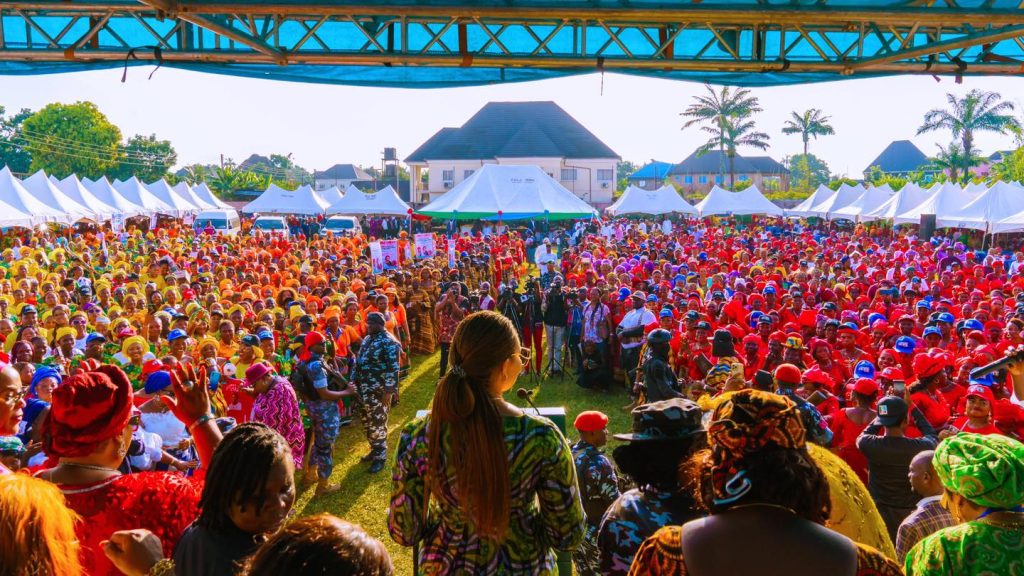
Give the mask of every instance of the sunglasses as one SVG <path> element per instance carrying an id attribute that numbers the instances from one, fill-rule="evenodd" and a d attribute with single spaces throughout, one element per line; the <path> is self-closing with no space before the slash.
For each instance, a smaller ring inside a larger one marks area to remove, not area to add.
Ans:
<path id="1" fill-rule="evenodd" d="M 532 357 L 532 353 L 530 349 L 525 347 L 520 347 L 518 354 L 521 362 L 524 366 L 528 364 Z"/>
<path id="2" fill-rule="evenodd" d="M 18 390 L 9 391 L 2 396 L 0 396 L 0 400 L 7 404 L 12 405 L 25 398 L 29 392 L 29 388 L 25 387 Z"/>

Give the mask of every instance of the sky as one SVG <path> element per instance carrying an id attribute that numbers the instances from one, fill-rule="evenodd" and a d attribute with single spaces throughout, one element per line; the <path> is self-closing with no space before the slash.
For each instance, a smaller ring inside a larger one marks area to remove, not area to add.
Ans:
<path id="1" fill-rule="evenodd" d="M 37 109 L 51 102 L 93 101 L 126 135 L 154 134 L 173 143 L 180 164 L 219 163 L 221 155 L 239 162 L 251 154 L 290 153 L 300 166 L 320 171 L 340 162 L 379 167 L 383 147 L 396 147 L 402 159 L 443 126 L 459 126 L 488 101 L 555 101 L 626 160 L 641 164 L 653 159 L 678 163 L 706 139 L 696 127 L 683 132 L 681 112 L 706 89 L 702 84 L 610 74 L 595 74 L 525 83 L 474 87 L 419 90 L 354 87 L 284 82 L 232 77 L 161 68 L 147 81 L 151 68 L 135 67 L 128 70 L 128 82 L 121 83 L 122 69 L 42 76 L 0 76 L 0 103 L 10 112 L 24 107 Z M 781 161 L 786 155 L 802 152 L 801 137 L 782 135 L 781 128 L 792 112 L 817 107 L 830 116 L 837 135 L 812 140 L 810 151 L 825 160 L 834 174 L 857 177 L 891 140 L 910 139 L 929 156 L 937 152 L 936 143 L 948 144 L 950 133 L 915 134 L 926 110 L 945 106 L 947 92 L 961 95 L 972 89 L 992 90 L 1024 109 L 1024 78 L 966 77 L 959 86 L 950 78 L 920 76 L 853 80 L 800 86 L 752 89 L 765 110 L 755 117 L 759 129 L 772 137 L 767 154 Z M 976 139 L 982 153 L 1013 147 L 1011 137 L 981 133 Z M 756 150 L 740 150 L 740 154 L 764 154 Z"/>

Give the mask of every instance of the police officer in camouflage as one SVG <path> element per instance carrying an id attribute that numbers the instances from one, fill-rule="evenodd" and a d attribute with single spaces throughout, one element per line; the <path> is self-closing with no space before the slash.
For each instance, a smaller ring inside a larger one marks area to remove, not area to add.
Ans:
<path id="1" fill-rule="evenodd" d="M 573 560 L 578 576 L 601 576 L 599 552 L 597 546 L 597 536 L 602 516 L 607 509 L 620 495 L 617 476 L 613 465 L 601 449 L 607 442 L 607 432 L 608 416 L 598 411 L 586 411 L 580 413 L 575 420 L 574 425 L 580 436 L 580 440 L 571 447 L 579 483 L 581 498 L 586 516 L 587 526 L 584 540 L 573 554 Z"/>
<path id="2" fill-rule="evenodd" d="M 398 377 L 401 346 L 385 329 L 385 318 L 380 312 L 372 312 L 367 315 L 366 321 L 368 334 L 362 343 L 352 371 L 351 380 L 355 384 L 362 422 L 371 450 L 362 460 L 371 463 L 369 471 L 374 474 L 385 468 L 386 458 L 387 423 L 388 412 L 391 406 L 398 401 Z"/>

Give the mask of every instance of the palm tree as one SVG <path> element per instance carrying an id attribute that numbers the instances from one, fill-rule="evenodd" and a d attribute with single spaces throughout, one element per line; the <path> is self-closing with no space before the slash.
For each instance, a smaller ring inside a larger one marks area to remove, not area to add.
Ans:
<path id="1" fill-rule="evenodd" d="M 834 129 L 829 123 L 831 117 L 823 115 L 822 111 L 818 109 L 813 108 L 807 110 L 800 114 L 795 111 L 791 112 L 793 118 L 786 121 L 782 131 L 785 135 L 800 134 L 803 142 L 803 154 L 805 157 L 808 153 L 809 140 L 812 136 L 816 139 L 819 136 L 835 135 Z"/>
<path id="2" fill-rule="evenodd" d="M 1020 123 L 1011 113 L 1015 108 L 1012 102 L 1002 100 L 1000 94 L 995 92 L 986 92 L 974 89 L 961 99 L 953 94 L 946 94 L 949 109 L 932 109 L 925 113 L 923 125 L 917 131 L 918 135 L 928 132 L 944 129 L 950 130 L 954 139 L 959 139 L 960 161 L 960 172 L 968 177 L 971 166 L 977 164 L 977 151 L 974 145 L 974 132 L 988 131 L 1004 134 L 1020 128 Z"/>
<path id="3" fill-rule="evenodd" d="M 730 188 L 735 188 L 735 171 L 734 164 L 737 147 L 742 146 L 755 147 L 765 151 L 768 147 L 769 136 L 764 133 L 755 131 L 755 124 L 753 120 L 736 118 L 727 118 L 722 120 L 718 126 L 702 126 L 702 130 L 712 135 L 708 141 L 698 149 L 698 155 L 702 155 L 716 148 L 724 150 L 724 154 L 728 161 L 728 170 L 730 177 Z"/>
<path id="4" fill-rule="evenodd" d="M 728 138 L 725 133 L 731 121 L 738 120 L 743 121 L 756 112 L 762 111 L 757 97 L 752 96 L 748 89 L 739 88 L 732 92 L 728 86 L 722 87 L 720 92 L 716 92 L 710 85 L 704 85 L 709 94 L 695 97 L 696 102 L 689 105 L 680 115 L 690 119 L 682 125 L 684 130 L 698 124 L 703 124 L 701 129 L 712 134 L 716 137 L 717 144 L 712 146 L 703 145 L 697 154 L 703 155 L 717 146 L 724 164 Z M 720 165 L 720 171 L 724 172 L 724 165 Z"/>
<path id="5" fill-rule="evenodd" d="M 969 168 L 963 173 L 966 159 L 963 149 L 959 143 L 954 142 L 950 144 L 947 149 L 938 144 L 939 152 L 931 161 L 932 166 L 944 173 L 948 173 L 950 181 L 955 182 L 960 182 L 961 175 L 965 177 L 969 175 Z M 977 163 L 978 159 L 974 157 L 973 162 L 966 164 L 968 167 Z"/>
<path id="6" fill-rule="evenodd" d="M 242 177 L 240 172 L 236 170 L 230 165 L 216 168 L 212 177 L 207 177 L 207 182 L 212 190 L 216 192 L 222 197 L 226 197 L 231 195 L 239 188 L 239 184 Z"/>

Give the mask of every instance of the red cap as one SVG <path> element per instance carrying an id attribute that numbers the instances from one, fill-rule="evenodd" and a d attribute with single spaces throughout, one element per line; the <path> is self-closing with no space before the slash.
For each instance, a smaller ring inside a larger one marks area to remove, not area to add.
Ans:
<path id="1" fill-rule="evenodd" d="M 979 397 L 989 402 L 991 408 L 995 403 L 994 395 L 990 387 L 979 385 L 972 385 L 968 387 L 966 395 L 968 397 Z"/>
<path id="2" fill-rule="evenodd" d="M 982 331 L 978 330 L 973 330 L 967 333 L 966 338 L 970 339 L 974 339 L 978 340 L 982 342 L 986 342 L 988 338 Z"/>
<path id="3" fill-rule="evenodd" d="M 948 365 L 948 358 L 945 353 L 937 349 L 932 349 L 925 353 L 916 354 L 913 358 L 912 365 L 914 373 L 920 378 L 932 376 L 936 374 Z"/>
<path id="4" fill-rule="evenodd" d="M 884 369 L 881 373 L 881 377 L 885 378 L 889 380 L 904 380 L 904 375 L 901 369 L 896 367 L 889 367 Z"/>
<path id="5" fill-rule="evenodd" d="M 799 384 L 802 376 L 800 369 L 796 366 L 788 363 L 780 364 L 775 370 L 774 375 L 776 382 L 783 382 L 792 385 Z"/>
<path id="6" fill-rule="evenodd" d="M 853 391 L 859 394 L 870 396 L 878 393 L 879 387 L 875 381 L 869 378 L 863 378 L 863 377 L 856 380 L 853 387 Z"/>
<path id="7" fill-rule="evenodd" d="M 574 427 L 581 432 L 595 432 L 604 429 L 607 425 L 609 421 L 609 417 L 600 411 L 585 411 L 578 414 L 574 422 Z"/>

